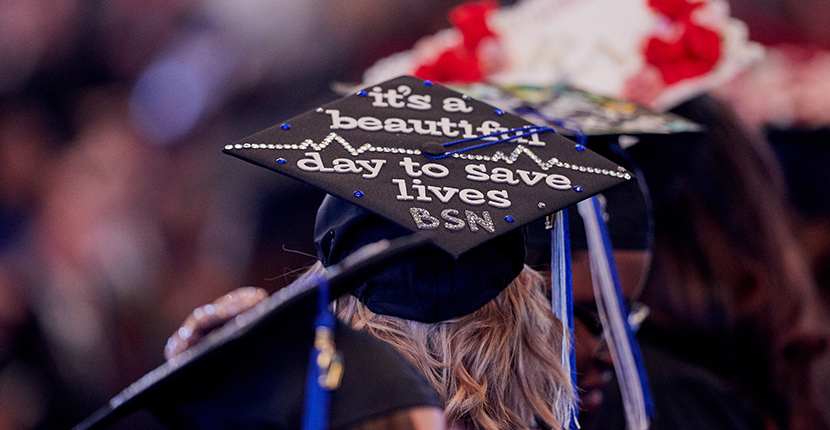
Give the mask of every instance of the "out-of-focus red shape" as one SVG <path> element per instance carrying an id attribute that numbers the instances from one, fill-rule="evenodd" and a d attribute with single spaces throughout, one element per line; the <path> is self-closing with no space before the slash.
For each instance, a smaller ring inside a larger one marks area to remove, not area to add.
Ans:
<path id="1" fill-rule="evenodd" d="M 675 42 L 670 42 L 654 37 L 648 40 L 644 54 L 647 63 L 653 65 L 659 70 L 664 81 L 668 86 L 682 80 L 704 75 L 713 69 L 721 55 L 721 38 L 717 32 L 687 21 L 680 37 Z"/>
<path id="2" fill-rule="evenodd" d="M 415 69 L 415 76 L 422 79 L 440 82 L 455 82 L 462 83 L 481 82 L 485 76 L 478 55 L 478 48 L 483 40 L 496 36 L 487 25 L 487 17 L 500 6 L 494 1 L 486 0 L 466 3 L 452 9 L 449 13 L 449 20 L 462 36 L 462 42 L 442 52 L 433 62 L 421 65 Z"/>
<path id="3" fill-rule="evenodd" d="M 688 20 L 694 10 L 703 5 L 703 2 L 697 2 L 693 3 L 686 0 L 648 0 L 649 7 L 662 14 L 673 21 Z"/>
<path id="4" fill-rule="evenodd" d="M 460 31 L 463 37 L 463 45 L 468 51 L 475 52 L 483 40 L 494 35 L 487 25 L 487 19 L 492 12 L 499 8 L 498 2 L 486 0 L 480 1 L 465 3 L 454 8 L 448 14 L 449 21 Z"/>

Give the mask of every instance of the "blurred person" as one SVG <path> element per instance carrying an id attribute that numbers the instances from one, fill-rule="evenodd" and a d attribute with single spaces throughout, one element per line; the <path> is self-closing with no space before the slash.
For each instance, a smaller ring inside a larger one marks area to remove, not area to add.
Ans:
<path id="1" fill-rule="evenodd" d="M 743 120 L 767 138 L 783 170 L 789 206 L 785 208 L 788 218 L 793 227 L 794 238 L 805 256 L 813 277 L 823 298 L 823 310 L 830 310 L 830 277 L 828 273 L 830 254 L 826 241 L 830 234 L 830 209 L 827 204 L 828 184 L 826 177 L 828 159 L 826 147 L 830 120 L 826 108 L 830 85 L 827 73 L 830 69 L 830 53 L 826 50 L 818 49 L 813 44 L 805 42 L 801 45 L 782 45 L 771 47 L 765 59 L 729 85 L 719 89 L 717 95 L 732 107 Z M 823 370 L 811 364 L 812 373 L 806 377 L 817 404 L 827 404 L 830 400 L 830 386 L 826 373 L 828 360 L 825 356 Z"/>
<path id="2" fill-rule="evenodd" d="M 782 180 L 769 148 L 742 127 L 733 114 L 709 97 L 703 96 L 678 107 L 674 111 L 707 127 L 706 134 L 682 136 L 670 146 L 658 139 L 645 139 L 630 150 L 645 172 L 655 205 L 655 244 L 652 268 L 640 301 L 650 307 L 652 313 L 639 334 L 658 412 L 653 428 L 722 428 L 828 428 L 820 398 L 816 396 L 815 384 L 826 384 L 818 374 L 827 354 L 826 320 L 784 214 Z M 702 413 L 690 415 L 694 409 Z"/>
<path id="3" fill-rule="evenodd" d="M 719 89 L 716 96 L 733 107 L 741 118 L 760 133 L 765 134 L 782 166 L 791 209 L 789 213 L 794 222 L 796 238 L 808 259 L 813 273 L 830 307 L 830 251 L 827 246 L 830 230 L 827 181 L 824 177 L 828 158 L 825 151 L 830 119 L 826 101 L 830 91 L 830 51 L 797 45 L 780 45 L 770 49 L 765 59 L 729 85 Z"/>
<path id="4" fill-rule="evenodd" d="M 22 99 L 42 105 L 57 133 L 52 145 L 63 146 L 72 141 L 78 132 L 73 116 L 79 95 L 88 89 L 109 83 L 130 84 L 153 51 L 169 37 L 173 27 L 179 24 L 186 8 L 181 6 L 184 2 L 152 2 L 134 6 L 126 2 L 109 2 L 104 6 L 73 0 L 62 0 L 54 2 L 35 1 L 29 2 L 10 1 L 0 5 L 0 19 L 4 37 L 0 47 L 0 94 L 3 99 Z"/>
<path id="5" fill-rule="evenodd" d="M 41 209 L 52 169 L 58 158 L 52 142 L 58 137 L 55 126 L 43 105 L 21 97 L 9 97 L 0 101 L 0 427 L 14 429 L 55 428 L 70 426 L 75 418 L 73 410 L 81 406 L 57 371 L 57 357 L 47 340 L 35 306 L 38 261 L 34 257 L 32 241 L 36 229 L 34 220 Z"/>
<path id="6" fill-rule="evenodd" d="M 26 266 L 32 293 L 27 296 L 54 362 L 58 378 L 75 394 L 72 411 L 63 418 L 66 424 L 74 424 L 112 394 L 164 359 L 160 347 L 171 329 L 177 326 L 181 314 L 221 293 L 231 278 L 239 278 L 245 270 L 251 244 L 252 192 L 245 188 L 251 181 L 242 175 L 224 175 L 216 157 L 205 156 L 194 136 L 169 149 L 152 145 L 134 128 L 129 117 L 127 92 L 121 85 L 113 84 L 79 92 L 71 115 L 78 136 L 58 149 L 48 151 L 50 163 L 41 162 L 36 171 L 25 174 L 23 182 L 32 187 L 40 181 L 28 181 L 29 176 L 42 179 L 37 205 L 29 214 L 32 231 L 12 250 L 31 263 Z M 136 423 L 121 423 L 126 428 L 147 428 L 154 423 L 140 420 Z M 19 152 L 26 148 L 20 143 L 2 148 Z M 221 124 L 203 129 L 206 134 L 222 129 Z M 200 288 L 183 288 L 179 286 L 196 284 Z M 36 126 L 28 131 L 36 136 Z"/>
<path id="7" fill-rule="evenodd" d="M 141 375 L 146 369 L 163 360 L 158 348 L 183 311 L 218 295 L 217 285 L 223 286 L 245 270 L 250 234 L 239 226 L 252 217 L 242 204 L 250 200 L 250 193 L 233 194 L 244 183 L 222 186 L 230 177 L 223 177 L 215 157 L 206 157 L 198 144 L 189 141 L 173 148 L 154 147 L 130 122 L 127 92 L 122 86 L 114 85 L 87 91 L 79 100 L 73 115 L 79 131 L 77 140 L 65 149 L 50 181 L 43 209 L 38 215 L 38 244 L 44 263 L 42 317 L 60 345 L 67 349 L 67 364 L 76 361 L 74 371 L 95 372 L 86 365 L 91 357 L 82 351 L 97 347 L 102 368 L 116 373 L 107 377 L 107 383 L 88 385 L 109 392 Z M 87 311 L 69 316 L 56 306 L 61 302 L 74 304 Z M 67 331 L 70 321 L 89 326 L 89 330 Z M 199 288 L 178 288 L 198 281 Z M 216 202 L 219 195 L 228 197 Z"/>
<path id="8" fill-rule="evenodd" d="M 4 36 L 0 44 L 0 96 L 19 90 L 27 85 L 38 75 L 75 60 L 71 58 L 80 41 L 80 23 L 83 19 L 81 2 L 76 0 L 63 0 L 55 2 L 43 1 L 7 1 L 0 4 L 0 18 Z"/>
<path id="9" fill-rule="evenodd" d="M 72 413 L 76 422 L 96 405 L 133 377 L 151 361 L 145 337 L 152 329 L 153 321 L 137 320 L 155 300 L 152 277 L 160 258 L 158 237 L 148 213 L 150 204 L 144 193 L 150 174 L 151 157 L 124 121 L 123 98 L 109 88 L 87 94 L 76 115 L 79 132 L 77 140 L 64 150 L 50 171 L 41 209 L 35 214 L 32 248 L 28 256 L 32 261 L 32 284 L 31 305 L 55 362 L 57 374 L 74 396 L 78 406 Z"/>

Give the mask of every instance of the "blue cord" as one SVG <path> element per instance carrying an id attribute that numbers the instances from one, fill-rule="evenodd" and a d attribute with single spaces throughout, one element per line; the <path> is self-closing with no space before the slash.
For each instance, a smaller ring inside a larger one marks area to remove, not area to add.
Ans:
<path id="1" fill-rule="evenodd" d="M 587 144 L 587 135 L 584 130 L 578 122 L 567 119 L 552 118 L 545 115 L 533 108 L 529 107 L 520 107 L 515 109 L 515 113 L 521 115 L 533 115 L 543 120 L 548 123 L 557 125 L 573 133 L 578 143 L 584 146 Z"/>
<path id="2" fill-rule="evenodd" d="M 318 308 L 314 323 L 315 331 L 315 342 L 310 353 L 306 384 L 305 400 L 303 418 L 303 430 L 325 430 L 328 426 L 329 392 L 327 388 L 322 386 L 320 382 L 321 371 L 317 361 L 321 351 L 316 344 L 317 330 L 327 329 L 332 337 L 335 319 L 329 308 L 329 287 L 328 280 L 322 276 L 317 279 L 318 291 Z"/>
<path id="3" fill-rule="evenodd" d="M 551 268 L 553 295 L 558 298 L 564 288 L 565 295 L 565 305 L 567 314 L 568 334 L 570 341 L 570 347 L 568 358 L 571 374 L 572 388 L 574 395 L 578 395 L 576 361 L 574 343 L 574 323 L 571 254 L 568 213 L 566 209 L 560 211 L 561 216 L 557 218 L 554 229 L 562 229 L 562 240 L 558 240 L 559 235 L 554 232 Z M 578 417 L 578 407 L 576 404 L 572 409 L 572 415 L 569 421 L 568 430 L 579 430 Z M 564 270 L 564 285 L 562 285 L 561 278 L 555 274 Z"/>
<path id="4" fill-rule="evenodd" d="M 512 133 L 526 131 L 525 133 L 520 134 L 506 138 L 490 142 L 486 142 L 481 144 L 452 151 L 439 155 L 422 154 L 426 157 L 437 160 L 446 158 L 455 154 L 463 152 L 513 140 L 535 134 L 539 134 L 548 131 L 556 132 L 552 127 L 530 125 L 522 127 L 516 128 L 504 131 L 499 131 L 485 135 L 462 139 L 445 143 L 441 145 L 447 147 L 458 144 L 463 143 L 482 140 L 486 138 Z"/>
<path id="5" fill-rule="evenodd" d="M 654 403 L 639 346 L 635 333 L 632 329 L 627 318 L 629 311 L 625 298 L 623 294 L 619 277 L 613 257 L 613 249 L 607 227 L 604 222 L 598 222 L 604 247 L 614 285 L 620 312 L 623 316 L 623 322 L 630 346 L 632 357 L 636 365 L 642 391 L 645 410 L 648 417 L 653 418 L 655 414 L 655 410 Z M 603 220 L 602 211 L 598 199 L 592 198 L 593 207 L 598 219 Z"/>

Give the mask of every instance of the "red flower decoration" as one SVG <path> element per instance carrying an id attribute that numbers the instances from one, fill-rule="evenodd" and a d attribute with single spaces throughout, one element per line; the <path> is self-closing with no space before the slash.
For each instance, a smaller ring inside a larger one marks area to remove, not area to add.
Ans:
<path id="1" fill-rule="evenodd" d="M 717 32 L 690 22 L 686 22 L 683 31 L 677 41 L 669 42 L 656 38 L 649 39 L 645 48 L 645 58 L 647 63 L 656 67 L 660 72 L 665 84 L 670 85 L 685 79 L 700 76 L 712 70 L 717 62 L 721 55 L 721 40 Z"/>
<path id="2" fill-rule="evenodd" d="M 442 82 L 472 83 L 482 81 L 484 76 L 477 57 L 472 55 L 460 46 L 455 49 L 444 51 L 434 62 L 419 66 L 415 71 L 415 76 L 421 79 Z"/>
<path id="3" fill-rule="evenodd" d="M 499 7 L 495 1 L 487 0 L 475 2 L 466 3 L 452 9 L 449 13 L 449 19 L 462 35 L 462 42 L 444 51 L 431 63 L 420 65 L 415 71 L 415 76 L 422 79 L 427 79 L 439 82 L 450 82 L 469 83 L 482 81 L 485 75 L 478 57 L 478 49 L 482 41 L 495 35 L 487 25 L 487 19 L 491 13 Z"/>
<path id="4" fill-rule="evenodd" d="M 462 33 L 464 47 L 471 52 L 475 52 L 482 40 L 488 37 L 494 36 L 494 34 L 487 25 L 487 19 L 491 13 L 499 7 L 498 2 L 486 0 L 475 2 L 466 3 L 453 8 L 448 15 L 448 20 Z"/>
<path id="5" fill-rule="evenodd" d="M 679 21 L 689 19 L 693 11 L 699 7 L 703 6 L 702 2 L 691 3 L 687 0 L 648 0 L 649 7 L 661 13 L 673 21 Z"/>

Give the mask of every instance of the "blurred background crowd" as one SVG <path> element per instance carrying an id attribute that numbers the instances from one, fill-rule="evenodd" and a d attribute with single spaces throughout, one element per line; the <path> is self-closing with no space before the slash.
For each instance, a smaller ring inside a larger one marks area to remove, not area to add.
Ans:
<path id="1" fill-rule="evenodd" d="M 321 193 L 220 153 L 223 146 L 336 97 L 331 82 L 358 82 L 364 70 L 379 58 L 410 48 L 417 39 L 448 26 L 447 11 L 462 1 L 308 0 L 112 0 L 0 0 L 0 429 L 70 428 L 144 373 L 162 363 L 164 342 L 191 310 L 238 286 L 254 284 L 275 292 L 315 259 L 311 230 Z M 796 105 L 813 110 L 815 129 L 830 126 L 830 109 L 809 98 L 830 84 L 830 57 L 820 51 L 830 49 L 830 9 L 825 0 L 731 0 L 732 14 L 748 23 L 752 39 L 770 46 L 790 45 L 777 73 L 792 73 L 792 84 L 772 93 L 803 92 Z M 830 285 L 830 230 L 826 217 L 809 197 L 806 202 L 793 200 L 806 221 L 797 231 L 803 251 L 825 292 Z M 722 92 L 751 125 L 767 125 L 787 115 L 765 116 L 774 98 L 749 98 L 732 87 Z M 117 424 L 117 428 L 154 428 L 153 418 L 139 415 Z M 788 60 L 808 65 L 796 76 Z M 763 87 L 765 76 L 761 71 L 752 77 Z"/>

